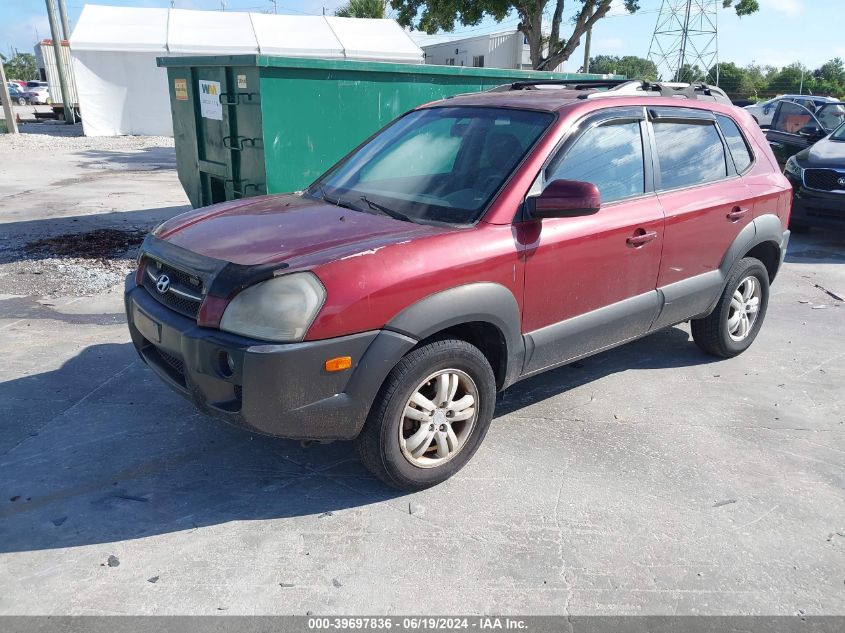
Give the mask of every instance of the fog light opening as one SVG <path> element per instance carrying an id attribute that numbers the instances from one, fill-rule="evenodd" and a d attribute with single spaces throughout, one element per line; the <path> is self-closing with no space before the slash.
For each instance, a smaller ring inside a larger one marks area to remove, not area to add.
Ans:
<path id="1" fill-rule="evenodd" d="M 235 360 L 232 355 L 225 351 L 221 351 L 219 355 L 219 372 L 225 377 L 231 377 L 235 372 L 236 367 Z"/>

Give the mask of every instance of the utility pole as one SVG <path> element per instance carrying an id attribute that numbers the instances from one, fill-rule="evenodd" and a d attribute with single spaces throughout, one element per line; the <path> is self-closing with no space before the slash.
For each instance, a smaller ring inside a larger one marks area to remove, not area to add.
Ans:
<path id="1" fill-rule="evenodd" d="M 59 31 L 55 13 L 55 8 L 53 0 L 45 0 L 47 9 L 51 32 L 53 48 L 56 60 L 56 66 L 58 70 L 65 121 L 66 124 L 73 124 L 76 122 L 72 103 L 71 102 L 67 79 L 62 54 L 61 41 L 59 37 Z"/>
<path id="2" fill-rule="evenodd" d="M 273 6 L 273 13 L 276 14 L 277 14 L 277 0 L 271 0 L 271 2 Z"/>
<path id="3" fill-rule="evenodd" d="M 58 0 L 58 4 L 59 14 L 62 28 L 63 40 L 69 40 L 70 34 L 70 30 L 68 21 L 67 16 L 67 12 L 65 4 L 65 0 Z"/>
<path id="4" fill-rule="evenodd" d="M 801 77 L 799 91 L 799 95 L 802 95 L 803 93 L 804 72 L 804 69 L 802 65 Z"/>
<path id="5" fill-rule="evenodd" d="M 0 83 L 2 83 L 2 88 L 0 88 L 0 98 L 2 98 L 2 102 L 5 119 L 6 128 L 8 133 L 15 134 L 19 133 L 11 102 L 4 67 L 2 60 L 0 58 Z"/>
<path id="6" fill-rule="evenodd" d="M 584 51 L 583 72 L 585 73 L 589 73 L 590 63 L 590 57 L 591 39 L 592 27 L 587 29 L 585 39 L 585 47 Z"/>

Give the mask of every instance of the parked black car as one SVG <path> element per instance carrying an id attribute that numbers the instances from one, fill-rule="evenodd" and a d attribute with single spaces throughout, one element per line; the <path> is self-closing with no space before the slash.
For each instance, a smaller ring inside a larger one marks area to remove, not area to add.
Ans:
<path id="1" fill-rule="evenodd" d="M 833 228 L 845 228 L 845 122 L 831 134 L 789 158 L 785 165 L 784 173 L 793 185 L 793 206 L 790 227 L 793 231 L 807 230 L 811 226 L 819 226 Z"/>
<path id="2" fill-rule="evenodd" d="M 813 112 L 800 104 L 783 100 L 778 106 L 772 120 L 771 126 L 766 132 L 766 136 L 780 165 L 784 166 L 788 158 L 807 148 L 826 136 L 845 122 L 845 102 L 833 102 L 822 105 Z"/>
<path id="3" fill-rule="evenodd" d="M 29 103 L 29 98 L 25 94 L 23 90 L 21 90 L 19 86 L 9 84 L 8 89 L 11 103 L 18 105 L 25 105 Z M 2 97 L 0 97 L 0 103 L 2 103 Z"/>

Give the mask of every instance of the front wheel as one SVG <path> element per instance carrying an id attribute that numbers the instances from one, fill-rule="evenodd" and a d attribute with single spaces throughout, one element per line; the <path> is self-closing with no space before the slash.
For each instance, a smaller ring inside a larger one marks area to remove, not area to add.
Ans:
<path id="1" fill-rule="evenodd" d="M 766 313 L 769 295 L 769 280 L 767 270 L 759 260 L 748 257 L 739 261 L 732 270 L 720 299 L 712 313 L 705 318 L 691 320 L 691 331 L 695 342 L 703 351 L 716 356 L 727 358 L 735 356 L 746 350 L 756 337 L 760 329 Z"/>
<path id="2" fill-rule="evenodd" d="M 387 377 L 373 405 L 362 432 L 356 440 L 356 447 L 363 463 L 372 472 L 391 486 L 408 491 L 420 490 L 440 483 L 453 475 L 467 463 L 482 442 L 492 419 L 496 394 L 495 378 L 486 357 L 474 346 L 462 340 L 439 339 L 416 348 L 403 358 Z"/>

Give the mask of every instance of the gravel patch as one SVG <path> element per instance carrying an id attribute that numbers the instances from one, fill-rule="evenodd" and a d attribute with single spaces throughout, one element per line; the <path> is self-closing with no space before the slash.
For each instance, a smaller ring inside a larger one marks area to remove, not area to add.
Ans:
<path id="1" fill-rule="evenodd" d="M 134 268 L 138 248 L 145 234 L 142 230 L 97 229 L 86 233 L 66 234 L 0 250 L 0 294 L 35 296 L 84 296 L 96 294 L 120 284 Z"/>
<path id="2" fill-rule="evenodd" d="M 53 122 L 44 123 L 23 123 L 19 127 L 21 133 L 17 135 L 7 134 L 0 135 L 0 148 L 14 151 L 27 150 L 73 151 L 78 150 L 139 150 L 154 147 L 174 147 L 173 137 L 155 136 L 83 137 L 81 124 L 69 125 Z"/>
<path id="3" fill-rule="evenodd" d="M 36 260 L 23 260 L 0 266 L 0 294 L 27 296 L 90 296 L 106 290 L 122 283 L 127 275 L 134 269 L 135 263 L 134 255 L 128 253 L 123 257 L 105 262 L 82 258 L 48 258 Z"/>

